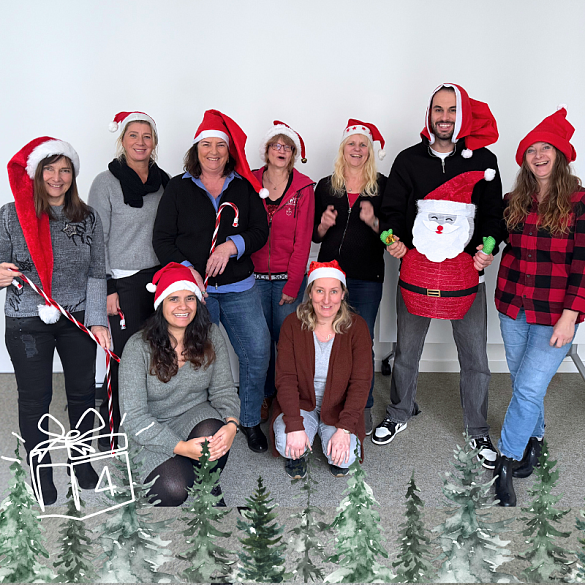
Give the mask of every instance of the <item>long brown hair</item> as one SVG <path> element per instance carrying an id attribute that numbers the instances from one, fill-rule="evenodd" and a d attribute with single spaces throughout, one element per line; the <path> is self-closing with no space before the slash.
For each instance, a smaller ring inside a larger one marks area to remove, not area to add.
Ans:
<path id="1" fill-rule="evenodd" d="M 551 234 L 557 236 L 568 233 L 570 229 L 572 210 L 571 196 L 581 185 L 580 179 L 573 174 L 565 156 L 555 146 L 556 158 L 552 171 L 547 192 L 538 207 L 538 228 L 548 230 Z M 539 184 L 524 158 L 513 190 L 509 196 L 509 202 L 504 214 L 507 230 L 511 231 L 523 225 L 531 209 L 533 195 L 539 192 Z"/>
<path id="2" fill-rule="evenodd" d="M 149 373 L 156 376 L 162 382 L 167 384 L 178 371 L 178 361 L 172 336 L 168 333 L 168 323 L 163 314 L 163 302 L 157 308 L 154 314 L 147 320 L 142 333 L 144 341 L 148 342 L 151 352 L 151 359 Z M 215 360 L 216 354 L 210 338 L 210 332 L 212 324 L 207 310 L 198 299 L 195 318 L 186 327 L 183 340 L 184 347 L 183 356 L 196 369 L 202 368 L 207 369 Z"/>
<path id="3" fill-rule="evenodd" d="M 47 213 L 50 219 L 55 219 L 51 207 L 43 178 L 43 171 L 46 166 L 57 162 L 62 159 L 66 161 L 70 166 L 72 173 L 72 183 L 65 195 L 64 209 L 64 213 L 68 220 L 72 222 L 81 222 L 89 215 L 90 211 L 87 205 L 80 199 L 76 183 L 75 170 L 71 160 L 67 156 L 60 154 L 55 154 L 47 157 L 40 161 L 35 171 L 34 184 L 34 200 L 36 215 L 40 218 L 43 213 Z"/>
<path id="4" fill-rule="evenodd" d="M 309 295 L 314 285 L 315 280 L 308 285 L 305 294 L 305 301 L 299 305 L 296 310 L 297 317 L 301 321 L 303 329 L 307 329 L 311 332 L 315 330 L 317 323 L 317 319 L 313 304 Z M 351 327 L 352 321 L 352 311 L 347 301 L 348 293 L 347 287 L 340 281 L 342 291 L 345 293 L 338 311 L 332 324 L 333 329 L 335 333 L 345 333 Z"/>

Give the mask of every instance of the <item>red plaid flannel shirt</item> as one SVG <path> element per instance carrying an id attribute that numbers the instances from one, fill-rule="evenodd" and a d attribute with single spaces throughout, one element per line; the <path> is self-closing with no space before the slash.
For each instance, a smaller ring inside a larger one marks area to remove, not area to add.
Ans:
<path id="1" fill-rule="evenodd" d="M 548 231 L 537 228 L 538 210 L 538 201 L 533 197 L 533 204 L 524 224 L 509 234 L 509 243 L 504 250 L 500 265 L 495 296 L 497 311 L 515 319 L 521 308 L 525 309 L 527 323 L 554 326 L 565 308 L 580 312 L 576 322 L 581 323 L 585 318 L 585 189 L 581 189 L 572 195 L 573 210 L 569 233 L 562 236 L 552 236 Z"/>

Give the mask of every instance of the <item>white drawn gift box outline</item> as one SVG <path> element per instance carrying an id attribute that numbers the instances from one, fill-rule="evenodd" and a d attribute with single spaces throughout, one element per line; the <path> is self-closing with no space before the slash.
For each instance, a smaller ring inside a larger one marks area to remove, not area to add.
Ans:
<path id="1" fill-rule="evenodd" d="M 81 510 L 78 485 L 74 470 L 75 465 L 86 462 L 91 463 L 104 459 L 112 459 L 116 457 L 120 460 L 125 460 L 127 475 L 129 480 L 130 496 L 127 501 L 113 505 L 93 513 L 82 516 L 71 516 L 64 514 L 40 514 L 39 518 L 55 517 L 78 520 L 84 520 L 129 504 L 135 501 L 135 496 L 128 451 L 128 443 L 126 434 L 121 432 L 102 435 L 98 434 L 106 426 L 101 414 L 96 410 L 90 407 L 80 418 L 75 428 L 67 432 L 61 422 L 49 413 L 43 414 L 38 423 L 38 429 L 51 438 L 38 444 L 31 450 L 29 460 L 31 469 L 33 469 L 33 460 L 37 459 L 35 473 L 31 474 L 33 489 L 42 512 L 46 512 L 41 488 L 40 475 L 41 469 L 50 467 L 54 469 L 60 467 L 68 468 L 71 477 L 73 498 L 76 509 Z M 91 446 L 92 439 L 106 438 L 110 439 L 116 436 L 123 446 L 104 452 L 97 452 L 95 448 Z M 116 486 L 112 485 L 109 469 L 106 465 L 102 471 L 95 489 L 96 493 L 108 491 L 113 495 Z M 67 452 L 69 463 L 41 463 L 47 453 L 65 449 Z M 83 420 L 91 412 L 98 421 L 98 426 L 82 434 L 78 429 Z M 61 432 L 57 433 L 42 428 L 42 424 L 47 419 L 53 421 L 59 428 Z M 105 479 L 108 487 L 100 487 Z"/>

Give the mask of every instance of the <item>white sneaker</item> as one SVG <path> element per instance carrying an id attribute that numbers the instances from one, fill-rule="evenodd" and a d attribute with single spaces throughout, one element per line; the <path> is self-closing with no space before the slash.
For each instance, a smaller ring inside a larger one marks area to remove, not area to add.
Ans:
<path id="1" fill-rule="evenodd" d="M 496 460 L 498 453 L 496 449 L 493 445 L 488 434 L 485 436 L 470 440 L 470 444 L 473 449 L 479 449 L 477 457 L 484 468 L 492 470 L 495 468 Z"/>
<path id="2" fill-rule="evenodd" d="M 396 434 L 407 428 L 407 423 L 398 423 L 391 421 L 387 416 L 376 428 L 372 436 L 372 442 L 379 445 L 384 445 L 390 443 L 395 438 Z"/>

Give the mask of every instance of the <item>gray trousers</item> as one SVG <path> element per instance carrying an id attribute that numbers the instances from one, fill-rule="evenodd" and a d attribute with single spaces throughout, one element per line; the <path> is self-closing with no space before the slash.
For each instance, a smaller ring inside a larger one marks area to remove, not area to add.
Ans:
<path id="1" fill-rule="evenodd" d="M 487 422 L 488 400 L 488 390 L 490 375 L 486 349 L 487 341 L 487 312 L 485 283 L 481 283 L 472 306 L 463 319 L 451 321 L 460 367 L 460 397 L 463 411 L 464 425 L 472 439 L 488 435 L 489 429 Z M 410 314 L 407 309 L 399 286 L 396 297 L 397 323 L 397 342 L 391 382 L 391 401 L 386 410 L 388 419 L 397 423 L 405 423 L 419 407 L 415 403 L 420 359 L 431 319 Z"/>
<path id="2" fill-rule="evenodd" d="M 303 419 L 304 429 L 312 446 L 314 441 L 315 436 L 319 434 L 321 441 L 323 453 L 327 456 L 327 449 L 329 441 L 337 430 L 335 426 L 327 425 L 320 420 L 320 417 L 316 410 L 309 412 L 301 409 L 300 412 Z M 282 413 L 276 419 L 273 426 L 275 434 L 275 447 L 282 457 L 286 457 L 285 453 L 286 447 L 286 436 L 285 425 Z M 350 466 L 355 460 L 355 451 L 357 438 L 354 434 L 350 434 L 350 450 L 348 463 L 344 463 L 338 466 L 345 469 Z M 328 463 L 332 463 L 331 457 L 327 457 Z"/>

